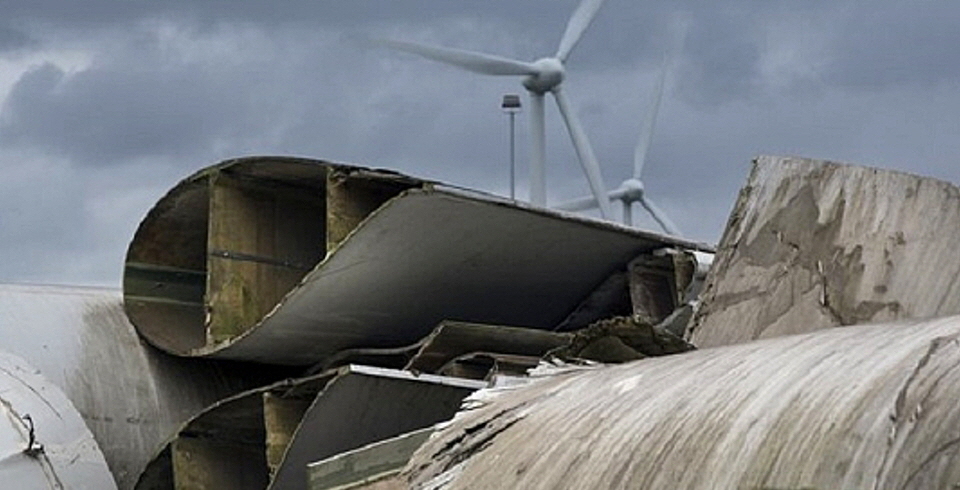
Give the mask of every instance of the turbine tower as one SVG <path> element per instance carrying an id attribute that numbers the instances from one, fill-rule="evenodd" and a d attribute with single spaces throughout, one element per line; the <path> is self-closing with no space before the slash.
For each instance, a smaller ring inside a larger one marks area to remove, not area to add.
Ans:
<path id="1" fill-rule="evenodd" d="M 532 62 L 519 61 L 488 54 L 451 48 L 431 46 L 412 42 L 383 40 L 383 45 L 482 74 L 524 76 L 523 85 L 530 94 L 531 131 L 530 192 L 531 203 L 541 207 L 546 205 L 544 98 L 548 92 L 553 95 L 570 136 L 578 158 L 602 217 L 608 219 L 612 214 L 599 165 L 585 133 L 572 109 L 569 100 L 561 88 L 565 73 L 565 62 L 605 0 L 583 0 L 571 16 L 554 56 L 542 58 Z"/>

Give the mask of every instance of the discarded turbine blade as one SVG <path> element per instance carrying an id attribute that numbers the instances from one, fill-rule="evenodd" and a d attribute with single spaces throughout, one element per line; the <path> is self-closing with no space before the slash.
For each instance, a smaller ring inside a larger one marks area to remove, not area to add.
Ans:
<path id="1" fill-rule="evenodd" d="M 489 75 L 534 75 L 539 71 L 530 63 L 493 55 L 459 49 L 434 46 L 405 41 L 387 40 L 377 40 L 376 42 L 387 47 L 417 55 L 432 60 L 455 66 L 474 72 Z"/>
<path id="2" fill-rule="evenodd" d="M 95 438 L 120 489 L 130 489 L 160 443 L 189 417 L 206 406 L 227 396 L 289 376 L 291 371 L 270 366 L 212 362 L 208 360 L 177 358 L 158 351 L 143 341 L 124 314 L 122 293 L 116 289 L 94 287 L 0 284 L 0 334 L 5 348 L 35 367 L 68 397 Z"/>
<path id="3" fill-rule="evenodd" d="M 172 353 L 292 365 L 313 365 L 346 348 L 404 346 L 418 341 L 443 319 L 550 329 L 609 273 L 639 254 L 665 246 L 709 250 L 709 246 L 593 220 L 527 207 L 508 200 L 385 172 L 300 159 L 257 157 L 230 161 L 202 171 L 180 183 L 147 214 L 129 247 L 124 276 L 125 310 L 140 333 L 153 344 Z M 565 247 L 556 247 L 554 236 L 565 236 Z"/>
<path id="4" fill-rule="evenodd" d="M 694 319 L 691 341 L 700 346 L 714 346 L 844 325 L 960 314 L 960 254 L 955 253 L 960 239 L 960 188 L 954 183 L 904 173 L 804 158 L 758 156 L 732 210 L 717 255 L 704 286 L 703 306 Z M 771 297 L 780 301 L 775 309 L 767 305 Z"/>
<path id="5" fill-rule="evenodd" d="M 117 487 L 103 454 L 81 415 L 62 391 L 40 374 L 38 370 L 17 356 L 0 351 L 0 439 L 0 487 L 39 490 L 54 490 L 92 488 L 108 490 Z"/>
<path id="6" fill-rule="evenodd" d="M 323 362 L 309 369 L 307 374 L 313 374 L 335 369 L 348 364 L 355 364 L 396 369 L 403 369 L 420 348 L 423 340 L 414 344 L 400 347 L 389 348 L 353 348 L 340 351 L 323 360 Z"/>
<path id="7" fill-rule="evenodd" d="M 563 345 L 569 341 L 569 334 L 560 333 L 524 328 L 446 321 L 440 324 L 423 342 L 419 350 L 412 358 L 404 369 L 426 373 L 434 373 L 450 361 L 462 355 L 478 352 L 496 353 L 539 357 L 552 349 Z"/>
<path id="8" fill-rule="evenodd" d="M 420 429 L 448 419 L 458 408 L 462 399 L 485 383 L 427 375 L 415 376 L 403 371 L 351 365 L 318 375 L 277 383 L 240 394 L 214 404 L 183 425 L 157 454 L 150 466 L 140 477 L 137 489 L 172 490 L 199 488 L 228 488 L 242 490 L 273 488 L 298 489 L 306 488 L 306 464 L 413 430 Z"/>
<path id="9" fill-rule="evenodd" d="M 478 351 L 480 352 L 469 352 L 452 359 L 440 367 L 437 371 L 440 375 L 460 378 L 489 381 L 494 376 L 498 374 L 506 374 L 512 376 L 522 376 L 529 370 L 536 367 L 541 361 L 541 356 L 529 356 Z"/>
<path id="10" fill-rule="evenodd" d="M 479 400 L 435 432 L 414 455 L 401 474 L 406 487 L 423 488 L 440 481 L 447 490 L 467 488 L 642 488 L 646 489 L 787 488 L 948 488 L 957 481 L 960 455 L 956 442 L 960 416 L 956 401 L 960 396 L 960 317 L 951 317 L 904 324 L 846 327 L 696 351 L 620 365 L 569 372 L 513 388 L 480 390 L 466 401 Z M 639 459 L 638 454 L 657 455 Z"/>
<path id="11" fill-rule="evenodd" d="M 605 0 L 583 0 L 578 6 L 569 20 L 565 31 L 559 44 L 555 57 L 564 62 L 580 40 L 583 34 L 592 22 Z"/>
<path id="12" fill-rule="evenodd" d="M 429 437 L 436 430 L 432 427 L 409 432 L 389 439 L 369 444 L 360 448 L 342 453 L 308 464 L 307 471 L 309 489 L 360 488 L 356 485 L 390 485 L 390 482 L 396 482 L 396 486 L 387 486 L 382 488 L 403 488 L 403 482 L 398 479 L 400 471 L 409 460 L 412 455 Z"/>

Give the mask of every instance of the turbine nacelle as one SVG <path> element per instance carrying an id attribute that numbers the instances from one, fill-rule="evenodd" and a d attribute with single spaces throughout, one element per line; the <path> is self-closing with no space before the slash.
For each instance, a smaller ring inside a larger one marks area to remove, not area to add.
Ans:
<path id="1" fill-rule="evenodd" d="M 541 95 L 553 90 L 563 81 L 565 73 L 564 67 L 561 61 L 556 58 L 542 58 L 530 64 L 535 68 L 536 73 L 525 78 L 522 83 L 525 88 L 531 92 Z"/>
<path id="2" fill-rule="evenodd" d="M 619 188 L 611 194 L 615 194 L 617 198 L 627 203 L 638 202 L 643 199 L 645 190 L 644 184 L 638 179 L 634 178 L 630 178 L 621 183 Z"/>

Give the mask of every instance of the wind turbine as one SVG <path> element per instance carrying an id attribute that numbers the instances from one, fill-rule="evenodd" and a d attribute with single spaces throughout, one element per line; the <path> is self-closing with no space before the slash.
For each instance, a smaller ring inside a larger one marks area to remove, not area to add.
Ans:
<path id="1" fill-rule="evenodd" d="M 620 200 L 622 205 L 622 215 L 624 224 L 629 225 L 633 224 L 632 204 L 638 202 L 666 233 L 673 235 L 681 235 L 680 231 L 667 216 L 646 194 L 642 174 L 647 154 L 652 141 L 657 116 L 661 105 L 667 72 L 672 55 L 668 53 L 664 53 L 661 69 L 654 92 L 654 99 L 639 137 L 634 154 L 632 177 L 622 182 L 618 188 L 608 193 L 605 199 L 597 198 L 595 193 L 593 197 L 580 198 L 557 205 L 558 209 L 570 211 L 582 211 L 595 208 L 603 201 L 610 200 Z M 679 49 L 686 29 L 681 27 L 678 39 L 674 44 L 675 49 Z"/>
<path id="2" fill-rule="evenodd" d="M 431 46 L 412 42 L 383 40 L 379 42 L 390 47 L 481 74 L 524 76 L 522 84 L 530 94 L 531 133 L 530 192 L 531 203 L 538 206 L 546 205 L 544 99 L 546 92 L 553 95 L 568 131 L 593 195 L 603 218 L 609 218 L 612 214 L 598 163 L 587 137 L 573 111 L 570 102 L 561 88 L 565 73 L 565 62 L 585 31 L 594 19 L 604 0 L 583 0 L 571 16 L 554 56 L 542 58 L 532 62 L 519 61 L 488 54 L 451 48 Z"/>

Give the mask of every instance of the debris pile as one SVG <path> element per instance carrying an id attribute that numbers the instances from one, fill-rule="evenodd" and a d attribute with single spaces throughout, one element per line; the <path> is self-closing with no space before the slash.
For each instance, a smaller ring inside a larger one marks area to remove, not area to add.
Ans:
<path id="1" fill-rule="evenodd" d="M 405 467 L 384 478 L 402 488 L 490 488 L 801 489 L 826 488 L 919 489 L 960 488 L 960 315 L 960 293 L 960 256 L 954 250 L 960 239 L 960 192 L 951 184 L 898 173 L 803 159 L 759 157 L 735 207 L 696 309 L 678 315 L 694 313 L 685 337 L 700 350 L 609 367 L 571 371 L 542 369 L 536 380 L 506 389 L 485 389 L 472 396 L 459 414 L 418 449 Z M 614 320 L 583 331 L 586 336 L 620 344 L 620 337 L 587 334 L 619 328 Z M 867 327 L 849 325 L 900 321 Z"/>
<path id="2" fill-rule="evenodd" d="M 177 184 L 149 211 L 131 241 L 125 263 L 122 291 L 0 285 L 0 329 L 8 350 L 22 356 L 57 384 L 89 430 L 94 462 L 105 461 L 120 490 L 390 488 L 800 488 L 912 487 L 958 482 L 960 424 L 954 402 L 960 319 L 840 329 L 756 342 L 751 340 L 833 326 L 960 313 L 960 261 L 948 246 L 960 237 L 960 193 L 951 185 L 905 175 L 814 161 L 763 157 L 754 163 L 708 275 L 696 258 L 708 245 L 553 211 L 391 172 L 298 158 L 252 157 L 227 161 L 200 171 Z M 36 446 L 48 444 L 38 427 Z"/>
<path id="3" fill-rule="evenodd" d="M 183 421 L 158 448 L 134 487 L 141 489 L 234 488 L 307 488 L 307 464 L 452 418 L 463 398 L 501 376 L 523 377 L 547 355 L 571 361 L 621 361 L 685 351 L 693 347 L 657 325 L 685 302 L 696 269 L 692 250 L 712 251 L 707 245 L 559 213 L 390 172 L 291 158 L 256 157 L 228 161 L 201 171 L 178 184 L 147 214 L 130 244 L 124 272 L 124 307 L 135 329 L 151 344 L 177 357 L 229 360 L 241 366 L 266 365 L 299 375 L 227 397 Z"/>
<path id="4" fill-rule="evenodd" d="M 459 414 L 418 449 L 404 468 L 388 476 L 401 488 L 462 489 L 642 488 L 647 489 L 953 489 L 960 480 L 960 404 L 960 316 L 934 320 L 875 326 L 854 326 L 709 349 L 539 378 L 519 387 L 484 396 Z"/>

